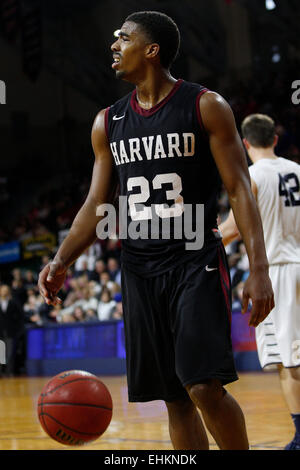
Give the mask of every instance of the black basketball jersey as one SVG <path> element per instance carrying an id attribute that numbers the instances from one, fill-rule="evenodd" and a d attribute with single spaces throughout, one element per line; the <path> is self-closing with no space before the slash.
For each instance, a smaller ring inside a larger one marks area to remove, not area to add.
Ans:
<path id="1" fill-rule="evenodd" d="M 207 89 L 199 85 L 182 80 L 178 80 L 171 91 L 160 103 L 147 111 L 137 104 L 136 89 L 106 109 L 106 131 L 120 183 L 120 195 L 123 202 L 123 219 L 121 216 L 122 240 L 122 263 L 129 269 L 146 276 L 151 276 L 166 271 L 195 256 L 195 250 L 188 248 L 186 244 L 190 237 L 184 228 L 184 216 L 188 223 L 200 213 L 199 204 L 204 208 L 204 218 L 201 229 L 205 235 L 204 250 L 208 243 L 215 242 L 212 229 L 217 227 L 217 201 L 221 186 L 221 182 L 217 168 L 209 147 L 208 139 L 202 124 L 198 100 Z M 192 220 L 194 230 L 197 222 Z"/>

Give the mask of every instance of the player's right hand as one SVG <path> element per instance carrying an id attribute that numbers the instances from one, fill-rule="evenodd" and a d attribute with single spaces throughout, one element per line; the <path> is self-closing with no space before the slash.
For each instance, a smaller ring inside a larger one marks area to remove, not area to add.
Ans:
<path id="1" fill-rule="evenodd" d="M 249 326 L 257 327 L 268 315 L 275 305 L 274 300 L 274 295 L 271 281 L 268 274 L 268 269 L 263 269 L 265 270 L 251 271 L 249 276 L 245 282 L 243 291 L 242 312 L 244 315 L 248 310 L 249 301 L 251 298 L 252 305 L 249 322 Z"/>
<path id="2" fill-rule="evenodd" d="M 42 270 L 39 275 L 38 285 L 40 293 L 43 298 L 48 305 L 56 305 L 62 303 L 62 300 L 56 295 L 62 287 L 64 283 L 67 271 L 67 268 L 62 261 L 57 260 L 53 260 L 45 266 Z"/>

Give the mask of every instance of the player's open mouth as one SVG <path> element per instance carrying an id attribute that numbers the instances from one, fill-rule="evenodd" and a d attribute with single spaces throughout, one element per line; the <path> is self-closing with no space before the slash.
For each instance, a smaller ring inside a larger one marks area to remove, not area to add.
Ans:
<path id="1" fill-rule="evenodd" d="M 114 56 L 113 59 L 114 59 L 112 64 L 112 68 L 113 68 L 117 67 L 120 61 L 120 57 L 118 56 Z"/>

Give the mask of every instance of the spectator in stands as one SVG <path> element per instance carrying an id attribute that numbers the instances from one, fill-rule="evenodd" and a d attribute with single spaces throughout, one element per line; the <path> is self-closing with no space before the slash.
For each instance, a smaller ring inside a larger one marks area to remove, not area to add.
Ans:
<path id="1" fill-rule="evenodd" d="M 22 338 L 24 331 L 24 317 L 23 310 L 19 304 L 13 299 L 12 299 L 10 287 L 4 284 L 0 286 L 0 339 L 5 342 L 6 352 L 6 365 L 2 366 L 1 374 L 11 376 L 15 374 L 15 361 L 17 348 Z"/>
<path id="2" fill-rule="evenodd" d="M 88 309 L 92 309 L 96 310 L 98 306 L 98 299 L 94 296 L 94 291 L 87 281 L 80 287 L 80 298 L 74 302 L 70 303 L 67 307 L 64 303 L 64 308 L 60 311 L 61 316 L 69 315 L 73 315 L 74 312 L 77 307 L 81 307 L 85 311 Z"/>
<path id="3" fill-rule="evenodd" d="M 96 261 L 94 270 L 91 274 L 90 272 L 90 280 L 93 280 L 97 282 L 100 282 L 100 277 L 101 273 L 107 270 L 107 268 L 106 264 L 103 259 L 102 260 L 101 258 Z"/>
<path id="4" fill-rule="evenodd" d="M 97 259 L 101 256 L 102 251 L 100 243 L 95 243 L 89 247 L 75 262 L 74 268 L 74 272 L 76 276 L 84 273 L 88 275 L 89 279 L 91 279 L 95 269 Z"/>
<path id="5" fill-rule="evenodd" d="M 61 312 L 62 308 L 61 304 L 57 304 L 57 305 L 53 307 L 51 306 L 48 314 L 48 318 L 50 322 L 55 322 L 59 323 L 61 320 Z"/>
<path id="6" fill-rule="evenodd" d="M 33 290 L 37 291 L 37 280 L 31 270 L 27 270 L 25 274 L 24 281 L 24 286 L 26 290 L 31 289 L 35 289 Z"/>
<path id="7" fill-rule="evenodd" d="M 121 250 L 121 244 L 119 239 L 117 238 L 115 239 L 109 239 L 107 240 L 106 249 L 106 255 L 109 259 L 109 257 L 113 257 L 118 259 L 120 258 Z"/>
<path id="8" fill-rule="evenodd" d="M 86 255 L 82 255 L 77 261 L 79 261 L 79 263 L 75 263 L 74 272 L 74 277 L 80 277 L 84 275 L 86 275 L 88 278 L 90 274 L 90 272 L 88 269 L 88 260 Z"/>
<path id="9" fill-rule="evenodd" d="M 121 286 L 115 282 L 114 282 L 111 288 L 110 287 L 110 291 L 113 298 L 116 294 L 117 294 L 121 292 Z"/>
<path id="10" fill-rule="evenodd" d="M 102 291 L 100 299 L 97 310 L 98 317 L 100 321 L 108 320 L 112 318 L 111 317 L 116 305 L 116 301 L 112 300 L 111 294 L 108 288 L 104 287 Z"/>
<path id="11" fill-rule="evenodd" d="M 82 307 L 81 306 L 77 306 L 74 310 L 72 315 L 76 322 L 84 322 L 86 318 L 86 313 Z"/>
<path id="12" fill-rule="evenodd" d="M 93 280 L 90 280 L 88 284 L 90 291 L 93 292 L 93 296 L 94 296 L 99 299 L 101 292 L 102 288 L 100 284 L 97 282 Z"/>
<path id="13" fill-rule="evenodd" d="M 46 266 L 50 261 L 50 256 L 48 255 L 44 255 L 43 257 L 42 255 L 41 266 L 40 264 L 40 269 L 43 269 L 45 265 Z"/>
<path id="14" fill-rule="evenodd" d="M 25 322 L 28 323 L 33 323 L 39 326 L 41 326 L 43 322 L 41 317 L 39 313 L 39 308 L 42 304 L 41 300 L 40 302 L 40 297 L 38 298 L 34 293 L 30 293 L 30 290 L 28 290 L 29 294 L 27 302 L 24 304 Z"/>
<path id="15" fill-rule="evenodd" d="M 74 318 L 73 313 L 66 313 L 59 316 L 57 316 L 57 321 L 60 323 L 75 323 L 76 321 L 75 316 Z"/>
<path id="16" fill-rule="evenodd" d="M 26 300 L 28 300 L 31 295 L 36 296 L 36 292 L 35 292 L 34 288 L 29 288 L 26 290 L 27 298 Z"/>
<path id="17" fill-rule="evenodd" d="M 32 235 L 30 231 L 28 230 L 28 226 L 25 220 L 21 221 L 15 227 L 12 234 L 12 239 L 16 239 L 20 241 L 24 240 L 28 238 Z"/>
<path id="18" fill-rule="evenodd" d="M 232 289 L 233 288 L 240 282 L 244 274 L 244 271 L 237 266 L 238 263 L 241 258 L 241 257 L 240 253 L 233 253 L 228 256 L 228 262 L 231 280 Z"/>
<path id="19" fill-rule="evenodd" d="M 85 319 L 86 322 L 98 321 L 99 320 L 97 314 L 97 310 L 91 309 L 90 308 L 86 310 L 86 314 Z"/>
<path id="20" fill-rule="evenodd" d="M 238 251 L 239 249 L 240 259 L 237 264 L 237 268 L 240 269 L 245 272 L 248 271 L 249 271 L 249 260 L 247 255 L 245 246 L 243 242 L 239 242 Z"/>
<path id="21" fill-rule="evenodd" d="M 38 313 L 41 319 L 41 321 L 43 325 L 48 323 L 51 322 L 56 321 L 50 315 L 50 314 L 52 307 L 43 302 L 39 305 L 38 309 Z"/>
<path id="22" fill-rule="evenodd" d="M 58 215 L 56 219 L 56 224 L 58 231 L 63 230 L 69 228 L 70 222 L 71 222 L 69 218 L 69 217 L 62 215 Z"/>
<path id="23" fill-rule="evenodd" d="M 105 287 L 106 288 L 110 291 L 114 288 L 114 283 L 110 278 L 109 272 L 105 271 L 100 274 L 100 284 L 102 288 L 103 291 Z"/>
<path id="24" fill-rule="evenodd" d="M 67 273 L 65 281 L 63 288 L 64 294 L 64 300 L 65 298 L 71 289 L 70 283 L 73 278 L 73 272 L 72 268 L 69 268 L 67 272 Z"/>
<path id="25" fill-rule="evenodd" d="M 25 287 L 24 287 L 22 279 L 13 279 L 12 283 L 11 284 L 11 291 L 13 299 L 17 301 L 22 307 L 26 301 L 28 296 Z"/>
<path id="26" fill-rule="evenodd" d="M 21 270 L 18 268 L 14 268 L 16 269 L 13 269 L 11 273 L 12 277 L 13 280 L 22 281 L 23 281 L 22 276 Z"/>
<path id="27" fill-rule="evenodd" d="M 49 233 L 49 232 L 45 225 L 44 225 L 39 221 L 35 221 L 32 227 L 32 236 L 35 237 Z"/>
<path id="28" fill-rule="evenodd" d="M 69 281 L 69 285 L 70 287 L 69 292 L 66 297 L 64 301 L 64 307 L 67 307 L 72 305 L 78 300 L 82 298 L 82 290 L 80 285 L 78 279 L 72 278 Z"/>
<path id="29" fill-rule="evenodd" d="M 43 201 L 42 201 L 37 209 L 35 214 L 37 219 L 41 221 L 45 221 L 46 222 L 48 217 L 49 217 L 51 210 L 51 206 L 50 202 L 46 199 Z"/>
<path id="30" fill-rule="evenodd" d="M 92 287 L 88 284 L 84 287 L 83 292 L 83 296 L 80 304 L 85 311 L 88 309 L 94 309 L 96 310 L 98 305 L 98 301 L 94 294 L 94 291 Z M 79 300 L 78 303 L 80 302 Z"/>
<path id="31" fill-rule="evenodd" d="M 116 303 L 115 308 L 112 314 L 112 319 L 114 319 L 119 320 L 123 318 L 122 298 L 122 297 L 121 293 L 119 293 L 114 296 L 114 299 Z"/>
<path id="32" fill-rule="evenodd" d="M 243 293 L 244 283 L 245 282 L 241 281 L 233 288 L 232 293 L 232 311 L 241 311 L 242 305 Z"/>
<path id="33" fill-rule="evenodd" d="M 102 260 L 101 258 L 97 260 L 95 266 L 95 270 L 98 275 L 107 270 L 107 268 L 106 264 L 103 259 Z M 99 275 L 98 277 L 99 280 Z"/>
<path id="34" fill-rule="evenodd" d="M 110 280 L 115 282 L 120 285 L 121 285 L 121 272 L 118 260 L 116 258 L 110 257 L 107 262 L 107 270 L 110 276 Z"/>

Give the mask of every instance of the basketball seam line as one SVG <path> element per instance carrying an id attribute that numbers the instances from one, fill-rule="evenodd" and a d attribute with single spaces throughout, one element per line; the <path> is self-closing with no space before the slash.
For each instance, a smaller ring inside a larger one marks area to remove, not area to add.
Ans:
<path id="1" fill-rule="evenodd" d="M 82 378 L 74 379 L 64 383 L 57 386 L 53 389 L 47 392 L 40 394 L 45 397 L 46 396 L 51 393 L 52 393 L 58 389 L 59 388 L 65 385 L 75 382 L 83 380 L 85 381 L 88 380 L 93 381 L 97 383 L 99 383 L 99 381 L 92 378 L 88 378 Z M 103 386 L 105 385 L 103 384 L 102 384 Z"/>
<path id="2" fill-rule="evenodd" d="M 98 405 L 82 403 L 73 403 L 67 402 L 69 403 L 61 402 L 50 402 L 52 403 L 46 402 L 42 402 L 44 403 L 39 403 L 38 406 L 54 405 L 73 406 L 81 406 L 92 407 L 112 411 L 112 408 L 103 406 L 102 405 Z"/>
<path id="3" fill-rule="evenodd" d="M 80 434 L 94 436 L 99 436 L 99 431 L 97 432 L 98 431 L 91 433 L 93 432 L 87 432 L 79 431 L 68 426 L 62 423 L 56 419 L 52 416 L 47 413 L 41 413 L 40 416 L 47 416 L 57 423 L 58 424 L 71 431 Z M 50 434 L 49 434 L 50 436 L 52 435 Z"/>

